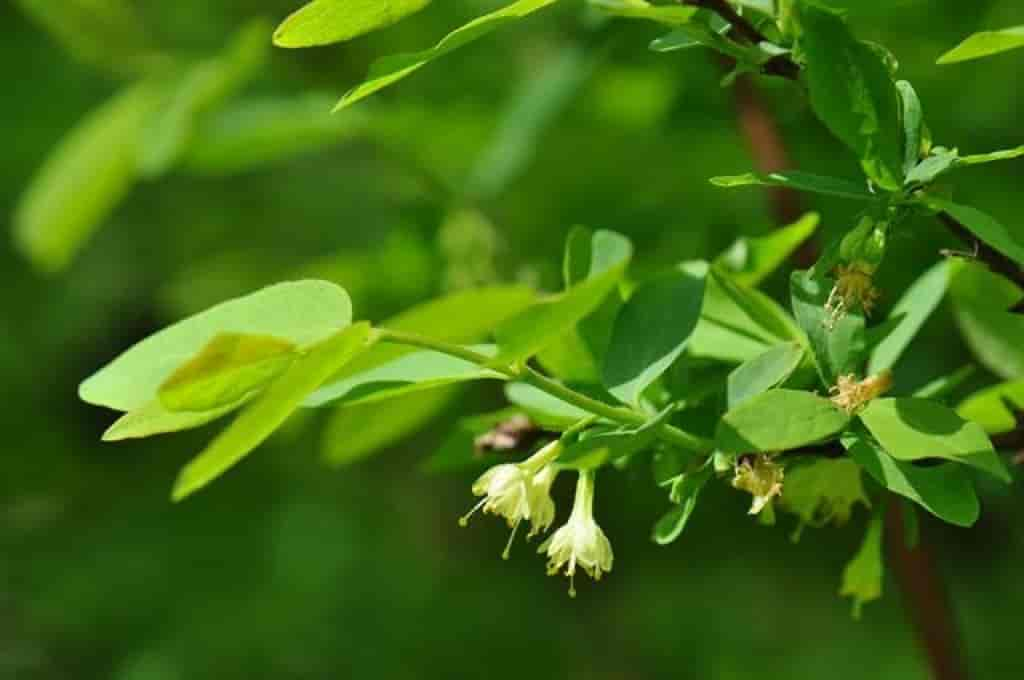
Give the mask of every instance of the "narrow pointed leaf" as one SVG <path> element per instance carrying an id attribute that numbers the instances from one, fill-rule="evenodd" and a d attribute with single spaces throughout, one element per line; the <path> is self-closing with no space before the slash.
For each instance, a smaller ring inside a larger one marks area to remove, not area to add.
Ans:
<path id="1" fill-rule="evenodd" d="M 1013 259 L 1020 265 L 1024 267 L 1024 235 L 1018 230 L 1008 228 L 987 214 L 973 207 L 960 205 L 947 200 L 935 197 L 930 197 L 926 200 L 933 208 L 946 212 L 962 224 L 977 237 L 1003 254 Z"/>
<path id="2" fill-rule="evenodd" d="M 273 41 L 276 46 L 286 48 L 301 48 L 347 41 L 364 34 L 389 26 L 426 7 L 432 0 L 313 0 L 287 17 L 274 32 Z"/>
<path id="3" fill-rule="evenodd" d="M 716 267 L 728 272 L 731 279 L 744 286 L 754 287 L 771 274 L 815 232 L 820 222 L 820 216 L 816 213 L 807 213 L 794 223 L 772 231 L 764 236 L 751 238 L 741 238 L 715 260 Z"/>
<path id="4" fill-rule="evenodd" d="M 866 187 L 850 181 L 833 177 L 821 176 L 795 171 L 781 171 L 764 174 L 748 173 L 740 175 L 712 177 L 710 182 L 716 186 L 724 188 L 732 188 L 750 186 L 777 186 L 802 191 L 856 200 L 873 201 L 878 199 Z"/>
<path id="5" fill-rule="evenodd" d="M 958 45 L 941 56 L 936 63 L 942 65 L 960 62 L 998 54 L 1006 51 L 1024 47 L 1024 26 L 1018 26 L 999 30 L 978 32 L 970 36 Z"/>
<path id="6" fill-rule="evenodd" d="M 949 280 L 949 264 L 943 260 L 932 267 L 913 283 L 898 301 L 891 311 L 889 317 L 900 319 L 894 329 L 871 350 L 868 366 L 868 374 L 875 374 L 893 367 L 909 346 L 920 329 L 938 306 L 945 295 Z"/>

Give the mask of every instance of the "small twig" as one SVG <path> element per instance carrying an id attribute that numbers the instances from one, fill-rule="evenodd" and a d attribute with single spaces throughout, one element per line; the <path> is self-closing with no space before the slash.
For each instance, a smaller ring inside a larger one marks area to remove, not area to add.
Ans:
<path id="1" fill-rule="evenodd" d="M 961 223 L 951 215 L 940 211 L 938 218 L 956 237 L 972 248 L 973 258 L 985 264 L 988 268 L 1024 288 L 1024 270 L 1012 259 L 993 248 L 976 237 Z M 1019 313 L 1024 310 L 1020 303 L 1011 310 Z"/>

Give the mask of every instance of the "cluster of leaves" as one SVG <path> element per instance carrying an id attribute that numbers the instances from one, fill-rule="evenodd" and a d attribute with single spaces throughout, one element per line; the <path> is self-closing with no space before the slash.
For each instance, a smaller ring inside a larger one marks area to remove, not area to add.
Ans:
<path id="1" fill-rule="evenodd" d="M 880 324 L 866 323 L 874 301 L 872 276 L 884 263 L 890 237 L 912 236 L 913 217 L 936 215 L 956 225 L 999 263 L 1021 270 L 1024 246 L 1014 232 L 977 209 L 954 202 L 939 181 L 958 168 L 1023 155 L 1024 148 L 970 156 L 934 144 L 912 85 L 896 78 L 896 59 L 881 46 L 857 39 L 841 15 L 807 0 L 651 4 L 642 0 L 593 0 L 588 4 L 607 15 L 658 22 L 672 31 L 650 45 L 657 52 L 704 46 L 722 53 L 737 65 L 725 83 L 742 74 L 757 73 L 791 78 L 804 88 L 820 121 L 858 158 L 865 178 L 848 180 L 793 171 L 712 178 L 717 186 L 770 185 L 837 196 L 865 204 L 859 221 L 810 268 L 790 275 L 790 312 L 755 288 L 817 229 L 814 213 L 764 238 L 739 241 L 712 262 L 690 261 L 639 281 L 630 276 L 631 243 L 611 231 L 572 230 L 565 250 L 564 291 L 546 297 L 524 287 L 484 287 L 435 300 L 381 324 L 353 323 L 347 292 L 327 282 L 302 281 L 275 286 L 212 308 L 144 340 L 81 385 L 81 398 L 125 413 L 105 435 L 112 440 L 193 428 L 239 410 L 236 419 L 181 472 L 173 494 L 179 500 L 209 483 L 253 450 L 300 407 L 343 406 L 329 426 L 346 448 L 327 452 L 335 462 L 355 460 L 394 440 L 429 418 L 452 385 L 477 380 L 503 380 L 510 408 L 464 420 L 428 465 L 439 470 L 491 460 L 473 449 L 474 438 L 511 416 L 524 416 L 564 446 L 555 465 L 582 473 L 649 462 L 657 485 L 667 488 L 671 509 L 654 525 L 654 540 L 667 544 L 683 533 L 705 484 L 717 475 L 755 496 L 753 509 L 770 523 L 777 508 L 794 516 L 799 528 L 847 521 L 858 504 L 875 509 L 863 545 L 844 573 L 842 591 L 860 604 L 881 594 L 882 512 L 892 493 L 955 525 L 971 526 L 980 514 L 972 471 L 1009 483 L 1009 473 L 988 435 L 1015 427 L 1014 406 L 1024 405 L 1024 339 L 1018 286 L 975 262 L 940 260 L 907 290 Z M 913 393 L 889 384 L 888 374 L 948 292 L 965 337 L 985 366 L 1012 382 L 991 387 L 952 409 L 943 399 L 965 376 L 960 370 Z M 425 0 L 314 0 L 287 19 L 273 35 L 280 47 L 303 47 L 343 41 L 392 23 L 425 7 Z M 337 105 L 347 107 L 479 37 L 556 2 L 551 0 L 520 0 L 456 29 L 428 50 L 381 59 Z M 167 167 L 187 133 L 180 122 L 215 97 L 178 95 L 187 102 L 164 109 L 131 109 L 138 121 L 171 119 L 163 143 L 121 159 L 134 168 Z M 972 38 L 945 61 L 1008 49 L 1013 40 Z M 39 216 L 22 220 L 24 233 L 51 233 Z"/>

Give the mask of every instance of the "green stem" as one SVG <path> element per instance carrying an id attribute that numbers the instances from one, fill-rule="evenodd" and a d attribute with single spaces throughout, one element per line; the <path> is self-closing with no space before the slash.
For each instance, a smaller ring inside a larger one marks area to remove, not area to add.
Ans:
<path id="1" fill-rule="evenodd" d="M 651 420 L 647 414 L 630 408 L 611 405 L 578 392 L 540 373 L 526 365 L 494 366 L 492 358 L 459 345 L 404 332 L 385 329 L 376 329 L 380 341 L 395 343 L 439 352 L 493 369 L 512 380 L 519 380 L 561 400 L 616 423 L 631 425 L 642 425 Z M 710 453 L 714 445 L 709 441 L 668 424 L 659 427 L 658 435 L 662 440 L 683 449 L 703 454 Z"/>

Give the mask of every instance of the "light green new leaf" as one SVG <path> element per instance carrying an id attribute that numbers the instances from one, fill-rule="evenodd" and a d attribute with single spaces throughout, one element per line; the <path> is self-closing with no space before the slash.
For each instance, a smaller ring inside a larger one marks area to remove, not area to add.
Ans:
<path id="1" fill-rule="evenodd" d="M 128 412 L 147 406 L 157 398 L 158 389 L 181 364 L 194 356 L 218 334 L 228 332 L 278 337 L 303 349 L 328 338 L 351 322 L 351 302 L 345 290 L 329 282 L 308 280 L 274 285 L 246 296 L 225 302 L 171 326 L 139 342 L 81 384 L 78 395 L 86 402 Z"/>
<path id="2" fill-rule="evenodd" d="M 590 277 L 561 293 L 541 301 L 499 326 L 495 332 L 499 348 L 499 354 L 495 361 L 504 363 L 528 358 L 558 338 L 598 308 L 603 301 L 618 285 L 625 272 L 632 254 L 632 246 L 628 239 L 614 232 L 601 230 L 594 233 L 592 241 L 592 253 L 593 263 Z"/>
<path id="3" fill-rule="evenodd" d="M 15 210 L 14 225 L 16 244 L 37 268 L 45 272 L 55 272 L 63 269 L 99 226 L 108 218 L 136 181 L 142 131 L 161 98 L 161 91 L 155 84 L 146 82 L 123 90 L 102 106 L 85 117 L 54 149 L 21 197 Z"/>
<path id="4" fill-rule="evenodd" d="M 882 516 L 877 513 L 870 522 L 861 546 L 857 553 L 844 569 L 840 591 L 840 595 L 852 597 L 853 601 L 853 618 L 860 618 L 863 605 L 881 597 L 883 584 L 883 563 L 882 548 L 883 526 Z"/>
<path id="5" fill-rule="evenodd" d="M 648 448 L 656 441 L 659 430 L 670 418 L 676 409 L 672 405 L 639 427 L 593 428 L 585 431 L 578 440 L 568 445 L 557 461 L 561 464 L 573 466 L 594 462 L 600 464 L 607 460 L 613 461 L 631 456 Z"/>
<path id="6" fill-rule="evenodd" d="M 700 9 L 694 7 L 685 7 L 677 5 L 653 5 L 645 0 L 588 0 L 588 4 L 597 8 L 610 15 L 627 18 L 648 20 L 671 26 L 676 26 L 689 23 Z"/>
<path id="7" fill-rule="evenodd" d="M 727 402 L 730 409 L 734 408 L 752 398 L 784 383 L 800 365 L 805 355 L 805 349 L 797 343 L 789 342 L 777 346 L 735 368 L 728 376 L 727 385 Z"/>
<path id="8" fill-rule="evenodd" d="M 938 402 L 917 398 L 883 398 L 873 400 L 859 414 L 860 419 L 886 452 L 898 460 L 909 461 L 936 458 L 959 462 L 989 473 L 1001 480 L 1010 483 L 1009 473 L 982 427 L 975 423 L 966 421 L 955 412 Z"/>
<path id="9" fill-rule="evenodd" d="M 815 458 L 803 464 L 794 465 L 786 467 L 784 492 L 779 500 L 780 507 L 799 518 L 800 526 L 797 530 L 797 537 L 804 526 L 821 527 L 829 524 L 844 525 L 849 519 L 857 503 L 870 508 L 870 502 L 863 485 L 860 467 L 852 460 L 845 458 Z"/>
<path id="10" fill-rule="evenodd" d="M 708 271 L 707 263 L 698 261 L 681 265 L 673 271 L 649 281 L 638 287 L 624 305 L 617 316 L 603 369 L 603 383 L 611 394 L 627 404 L 638 405 L 643 391 L 662 375 L 682 353 L 700 317 Z"/>
<path id="11" fill-rule="evenodd" d="M 928 197 L 927 202 L 932 208 L 946 212 L 962 224 L 977 237 L 1003 254 L 1013 259 L 1020 265 L 1024 266 L 1024 236 L 1016 231 L 1009 229 L 987 214 L 975 208 L 961 205 L 936 197 Z"/>
<path id="12" fill-rule="evenodd" d="M 156 435 L 197 428 L 213 421 L 235 410 L 253 396 L 251 392 L 237 402 L 207 411 L 169 411 L 156 399 L 148 404 L 123 415 L 106 430 L 102 437 L 103 441 L 120 441 L 130 439 L 144 438 Z"/>
<path id="13" fill-rule="evenodd" d="M 1024 411 L 1024 380 L 1004 383 L 980 390 L 963 400 L 957 407 L 958 415 L 980 425 L 990 434 L 996 434 L 1012 431 L 1016 426 L 1016 419 L 1008 405 L 1013 405 L 1016 409 Z"/>
<path id="14" fill-rule="evenodd" d="M 178 412 L 183 411 L 198 412 L 214 410 L 236 403 L 252 392 L 261 388 L 286 369 L 296 357 L 296 348 L 293 343 L 270 336 L 249 335 L 234 333 L 222 333 L 217 335 L 195 356 L 177 368 L 159 388 L 158 395 L 162 406 L 170 411 Z"/>
<path id="15" fill-rule="evenodd" d="M 328 464 L 336 466 L 352 464 L 401 441 L 426 426 L 443 412 L 457 393 L 457 388 L 449 386 L 409 393 L 393 398 L 385 404 L 373 402 L 341 406 L 333 412 L 324 430 L 322 442 L 323 457 Z"/>
<path id="16" fill-rule="evenodd" d="M 140 159 L 140 167 L 143 174 L 149 177 L 159 176 L 170 169 L 189 145 L 199 119 L 205 114 L 216 109 L 246 84 L 257 72 L 265 60 L 270 29 L 264 20 L 257 20 L 249 23 L 239 30 L 223 54 L 197 63 L 183 73 L 167 96 L 160 109 L 146 129 Z"/>
<path id="17" fill-rule="evenodd" d="M 304 406 L 317 407 L 340 401 L 347 405 L 380 401 L 431 388 L 457 383 L 487 379 L 504 379 L 504 375 L 471 362 L 435 351 L 425 350 L 407 354 L 387 363 L 332 383 L 316 391 L 305 400 Z M 473 346 L 473 350 L 486 356 L 493 356 L 496 350 L 493 346 Z"/>
<path id="18" fill-rule="evenodd" d="M 807 213 L 794 223 L 775 230 L 765 236 L 752 238 L 741 237 L 715 260 L 716 267 L 726 271 L 733 280 L 743 286 L 754 287 L 773 272 L 808 238 L 814 233 L 820 222 L 820 216 L 816 213 Z"/>
<path id="19" fill-rule="evenodd" d="M 720 176 L 711 178 L 710 182 L 716 186 L 726 188 L 732 188 L 748 186 L 774 186 L 855 200 L 874 201 L 879 197 L 872 194 L 866 187 L 844 179 L 794 171 L 784 171 L 765 174 L 749 173 L 731 176 Z"/>
<path id="20" fill-rule="evenodd" d="M 344 95 L 335 107 L 336 111 L 348 106 L 406 77 L 433 60 L 458 49 L 490 33 L 500 27 L 553 4 L 557 0 L 520 0 L 486 15 L 479 17 L 450 33 L 432 48 L 417 53 L 393 55 L 376 61 L 371 65 L 367 79 Z"/>
<path id="21" fill-rule="evenodd" d="M 1024 25 L 999 30 L 979 32 L 970 36 L 958 45 L 941 56 L 936 63 L 942 65 L 960 62 L 993 55 L 1018 48 L 1024 47 Z"/>
<path id="22" fill-rule="evenodd" d="M 952 463 L 930 466 L 921 466 L 896 460 L 880 447 L 865 433 L 858 428 L 842 438 L 842 443 L 852 458 L 877 482 L 889 490 L 915 502 L 932 514 L 947 522 L 960 526 L 969 527 L 977 521 L 980 513 L 980 505 L 966 468 Z"/>
<path id="23" fill-rule="evenodd" d="M 799 44 L 805 59 L 805 70 L 812 107 L 825 126 L 859 156 L 865 174 L 881 187 L 895 191 L 902 186 L 904 155 L 899 96 L 885 60 L 873 46 L 856 39 L 841 16 L 830 10 L 806 3 L 800 3 L 798 19 L 802 27 Z"/>
<path id="24" fill-rule="evenodd" d="M 956 150 L 936 148 L 932 149 L 930 155 L 921 160 L 908 171 L 905 178 L 905 186 L 909 187 L 926 185 L 932 182 L 940 176 L 955 168 L 957 164 L 958 155 Z"/>
<path id="25" fill-rule="evenodd" d="M 962 262 L 951 266 L 950 294 L 954 304 L 955 318 L 966 340 L 980 363 L 1004 379 L 1024 378 L 1024 315 L 1011 313 L 1006 311 L 1020 302 L 1024 294 L 1021 290 L 1006 278 L 992 272 L 982 264 Z"/>
<path id="26" fill-rule="evenodd" d="M 868 373 L 872 375 L 893 367 L 902 355 L 925 322 L 938 306 L 945 295 L 949 281 L 949 269 L 948 262 L 944 260 L 933 266 L 914 282 L 899 299 L 889 314 L 889 319 L 899 319 L 894 329 L 871 350 L 868 365 Z"/>
<path id="27" fill-rule="evenodd" d="M 824 385 L 830 387 L 836 383 L 839 376 L 855 372 L 866 350 L 865 323 L 863 316 L 853 312 L 848 312 L 838 320 L 830 321 L 825 306 L 829 293 L 829 280 L 813 277 L 810 272 L 796 271 L 791 275 L 791 297 L 795 317 L 809 338 L 820 376 Z"/>
<path id="28" fill-rule="evenodd" d="M 920 100 L 914 88 L 908 81 L 902 80 L 896 82 L 896 87 L 900 97 L 901 107 L 901 116 L 904 134 L 904 160 L 903 169 L 905 174 L 910 172 L 918 163 L 922 152 L 922 143 L 924 131 L 923 111 Z"/>
<path id="29" fill-rule="evenodd" d="M 297 97 L 263 97 L 242 100 L 204 116 L 195 131 L 181 161 L 188 171 L 203 174 L 228 174 L 247 171 L 307 153 L 321 151 L 339 143 L 365 135 L 371 130 L 370 119 L 363 111 L 352 110 L 336 116 L 324 115 L 333 106 L 333 97 L 321 94 L 309 94 Z"/>
<path id="30" fill-rule="evenodd" d="M 716 445 L 723 453 L 736 455 L 745 453 L 780 452 L 820 442 L 840 433 L 850 421 L 850 416 L 827 399 L 808 392 L 783 389 L 774 389 L 756 396 L 729 410 L 719 423 L 716 433 Z"/>
<path id="31" fill-rule="evenodd" d="M 274 32 L 273 41 L 276 46 L 284 48 L 299 48 L 330 44 L 350 40 L 361 35 L 392 25 L 427 6 L 432 0 L 313 0 L 287 17 Z"/>
<path id="32" fill-rule="evenodd" d="M 365 349 L 371 338 L 371 326 L 363 322 L 348 327 L 315 346 L 305 355 L 298 359 L 260 395 L 240 413 L 238 417 L 209 444 L 206 449 L 184 467 L 178 477 L 173 492 L 174 501 L 179 501 L 203 487 L 224 473 L 270 436 L 299 406 L 306 397 L 354 356 Z"/>

